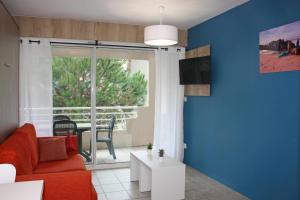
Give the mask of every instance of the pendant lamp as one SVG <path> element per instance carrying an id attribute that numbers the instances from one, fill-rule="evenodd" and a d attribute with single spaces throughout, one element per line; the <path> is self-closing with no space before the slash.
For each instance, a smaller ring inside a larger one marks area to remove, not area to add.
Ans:
<path id="1" fill-rule="evenodd" d="M 155 46 L 169 46 L 174 45 L 178 43 L 178 31 L 177 27 L 170 25 L 163 25 L 162 22 L 162 16 L 164 8 L 163 6 L 160 6 L 160 24 L 158 25 L 153 25 L 145 27 L 144 32 L 144 42 L 146 45 Z"/>

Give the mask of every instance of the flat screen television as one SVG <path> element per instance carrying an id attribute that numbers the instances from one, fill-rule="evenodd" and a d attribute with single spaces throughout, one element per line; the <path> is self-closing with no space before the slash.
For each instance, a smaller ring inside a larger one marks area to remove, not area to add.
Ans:
<path id="1" fill-rule="evenodd" d="M 202 84 L 210 84 L 211 80 L 211 61 L 210 56 L 205 56 L 207 57 L 201 57 L 185 59 L 179 61 L 180 75 L 180 83 L 181 85 Z"/>

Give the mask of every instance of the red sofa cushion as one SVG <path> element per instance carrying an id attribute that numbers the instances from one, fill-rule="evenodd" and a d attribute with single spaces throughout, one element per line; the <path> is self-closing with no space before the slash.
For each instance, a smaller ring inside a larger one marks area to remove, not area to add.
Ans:
<path id="1" fill-rule="evenodd" d="M 0 152 L 5 151 L 15 152 L 16 158 L 16 163 L 13 165 L 16 167 L 16 171 L 17 175 L 28 174 L 32 174 L 32 169 L 33 171 L 31 160 L 31 151 L 30 146 L 25 138 L 25 141 L 24 138 L 24 134 L 21 133 L 23 132 L 14 132 L 10 137 L 1 144 L 0 148 Z M 10 155 L 9 157 L 3 158 L 2 157 L 2 162 L 7 163 L 8 163 L 11 158 Z"/>
<path id="2" fill-rule="evenodd" d="M 46 174 L 37 174 L 18 176 L 16 177 L 16 181 L 44 180 L 44 185 L 43 200 L 97 200 L 97 195 L 93 189 L 93 186 L 91 180 L 91 171 L 73 171 L 71 172 L 66 172 Z"/>
<path id="3" fill-rule="evenodd" d="M 66 150 L 66 142 L 65 138 L 59 137 L 53 137 L 51 138 L 47 138 L 39 139 L 39 151 L 40 157 L 39 161 L 41 162 L 50 161 L 63 160 L 68 158 L 68 156 Z"/>
<path id="4" fill-rule="evenodd" d="M 78 154 L 77 137 L 76 135 L 72 135 L 68 136 L 59 136 L 43 137 L 38 137 L 37 140 L 39 145 L 39 140 L 49 138 L 65 138 L 66 146 L 66 150 L 69 155 L 72 154 L 72 155 L 74 154 Z"/>
<path id="5" fill-rule="evenodd" d="M 11 164 L 15 166 L 16 168 L 17 162 L 16 153 L 15 151 L 5 150 L 1 150 L 0 153 L 0 164 Z"/>
<path id="6" fill-rule="evenodd" d="M 79 154 L 73 154 L 75 155 L 70 155 L 68 159 L 64 160 L 52 161 L 46 162 L 42 162 L 35 168 L 33 172 L 34 174 L 39 173 L 49 173 L 60 172 L 76 170 L 86 170 L 83 159 Z"/>
<path id="7" fill-rule="evenodd" d="M 72 135 L 68 135 L 67 137 L 66 135 L 66 145 L 67 153 L 71 153 L 75 152 L 78 153 L 77 140 L 77 136 Z"/>
<path id="8" fill-rule="evenodd" d="M 31 124 L 30 123 L 26 123 L 15 131 L 16 132 L 22 132 L 26 137 L 27 141 L 28 141 L 31 152 L 31 156 L 32 166 L 34 168 L 36 167 L 39 161 L 39 156 L 38 145 L 36 133 L 35 127 Z"/>

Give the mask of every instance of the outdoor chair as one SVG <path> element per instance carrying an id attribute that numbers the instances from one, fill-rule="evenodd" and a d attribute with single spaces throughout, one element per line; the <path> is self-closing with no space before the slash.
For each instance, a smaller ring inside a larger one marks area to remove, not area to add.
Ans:
<path id="1" fill-rule="evenodd" d="M 69 116 L 65 115 L 58 115 L 53 117 L 53 122 L 57 121 L 66 120 L 71 120 Z"/>
<path id="2" fill-rule="evenodd" d="M 76 122 L 69 120 L 61 120 L 59 121 L 54 121 L 53 126 L 53 135 L 56 136 L 61 136 L 76 135 L 77 131 L 77 126 Z"/>
<path id="3" fill-rule="evenodd" d="M 112 155 L 115 160 L 116 158 L 116 157 L 113 144 L 113 131 L 116 119 L 114 115 L 113 115 L 107 127 L 105 127 L 97 128 L 96 133 L 96 142 L 105 142 L 108 148 L 110 155 Z M 107 132 L 107 137 L 99 136 L 101 132 Z"/>

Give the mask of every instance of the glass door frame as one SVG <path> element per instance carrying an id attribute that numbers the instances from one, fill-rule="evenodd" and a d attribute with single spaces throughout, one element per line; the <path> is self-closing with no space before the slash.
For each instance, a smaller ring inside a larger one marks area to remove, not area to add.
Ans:
<path id="1" fill-rule="evenodd" d="M 92 101 L 91 105 L 95 105 L 91 107 L 92 127 L 93 138 L 92 145 L 92 149 L 93 149 L 92 153 L 93 163 L 90 167 L 93 169 L 105 169 L 130 167 L 130 161 L 126 162 L 102 163 L 97 163 L 97 153 L 96 130 L 96 124 L 97 118 L 96 114 L 97 110 L 97 103 L 97 97 L 96 93 L 97 89 L 97 76 L 96 78 L 97 70 L 97 62 L 98 58 L 102 58 L 127 59 L 132 60 L 130 59 L 141 60 L 149 60 L 149 68 L 153 66 L 155 70 L 155 61 L 156 63 L 155 54 L 155 49 L 147 49 L 131 47 L 127 46 L 128 47 L 121 47 L 123 46 L 117 47 L 95 46 L 93 50 L 92 61 L 92 75 L 91 80 L 92 86 L 92 90 L 91 95 L 92 93 L 91 101 Z M 121 55 L 116 55 L 117 51 L 121 51 Z M 106 51 L 100 54 L 102 56 L 99 56 L 99 51 Z M 148 87 L 148 95 L 150 95 L 149 85 Z M 147 53 L 141 53 L 144 52 L 151 52 L 151 54 Z M 149 105 L 145 106 L 148 107 Z M 150 68 L 149 71 L 150 74 Z"/>
<path id="2" fill-rule="evenodd" d="M 115 168 L 128 167 L 130 162 L 126 163 L 123 162 L 119 163 L 97 163 L 97 152 L 96 131 L 96 99 L 97 94 L 96 96 L 97 87 L 96 80 L 97 52 L 97 48 L 120 49 L 132 50 L 149 51 L 153 51 L 155 50 L 151 48 L 147 49 L 146 50 L 147 46 L 144 50 L 144 46 L 136 47 L 135 46 L 131 47 L 130 48 L 130 44 L 127 45 L 123 47 L 122 45 L 118 46 L 114 44 L 114 47 L 105 47 L 105 44 L 103 47 L 91 44 L 83 43 L 82 44 L 76 41 L 72 40 L 58 40 L 57 45 L 55 40 L 54 45 L 50 45 L 55 47 L 56 46 L 67 47 L 90 48 L 91 50 L 91 56 L 90 54 L 91 64 L 90 68 L 91 72 L 91 95 L 90 99 L 91 103 L 91 110 L 90 108 L 91 116 L 91 153 L 91 161 L 85 163 L 88 169 L 106 169 Z"/>
<path id="3" fill-rule="evenodd" d="M 88 155 L 91 161 L 87 160 L 85 161 L 85 165 L 89 167 L 94 165 L 96 163 L 95 158 L 96 160 L 96 148 L 94 147 L 95 143 L 95 139 L 94 139 L 96 132 L 96 103 L 96 94 L 95 90 L 96 86 L 96 73 L 93 72 L 96 72 L 96 49 L 95 45 L 82 45 L 79 43 L 74 43 L 74 44 L 67 42 L 66 43 L 62 42 L 60 43 L 62 44 L 57 44 L 51 45 L 51 48 L 76 48 L 89 49 L 89 53 L 88 57 L 91 61 L 91 65 L 90 63 L 89 69 L 91 73 L 91 78 L 90 82 L 91 86 L 90 103 L 90 116 L 91 130 L 90 128 L 91 134 L 91 150 L 90 155 Z M 83 149 L 83 136 L 80 137 L 82 137 L 81 142 L 82 143 L 81 145 Z"/>
<path id="4" fill-rule="evenodd" d="M 92 59 L 91 62 L 91 146 L 92 144 L 91 150 L 92 150 L 91 154 L 92 160 L 91 165 L 94 167 L 97 163 L 96 153 L 97 149 L 97 144 L 95 136 L 96 138 L 96 67 L 97 61 L 96 50 L 96 46 L 93 46 L 91 58 Z"/>

